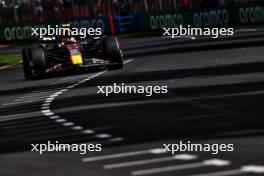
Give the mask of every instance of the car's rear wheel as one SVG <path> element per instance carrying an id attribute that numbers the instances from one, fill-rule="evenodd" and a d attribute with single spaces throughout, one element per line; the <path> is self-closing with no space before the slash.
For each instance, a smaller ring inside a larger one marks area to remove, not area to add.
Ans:
<path id="1" fill-rule="evenodd" d="M 107 69 L 110 70 L 121 69 L 123 67 L 122 54 L 122 50 L 120 49 L 119 42 L 117 38 L 118 37 L 114 37 L 110 36 L 112 37 L 107 37 L 102 40 L 102 42 L 104 54 L 108 61 L 110 61 L 111 64 L 107 66 Z"/>
<path id="2" fill-rule="evenodd" d="M 46 59 L 47 61 L 46 54 L 44 48 L 41 47 L 37 48 L 23 49 L 22 56 L 23 61 L 24 73 L 26 79 L 38 79 L 44 76 L 45 72 L 46 64 Z"/>

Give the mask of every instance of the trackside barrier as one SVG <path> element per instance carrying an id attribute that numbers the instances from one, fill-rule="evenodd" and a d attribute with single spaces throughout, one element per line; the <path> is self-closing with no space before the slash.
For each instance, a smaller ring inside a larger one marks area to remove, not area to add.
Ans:
<path id="1" fill-rule="evenodd" d="M 130 30 L 134 20 L 134 16 L 130 15 L 128 16 L 113 16 L 114 18 L 115 28 L 116 32 L 120 33 L 121 32 L 126 32 Z"/>
<path id="2" fill-rule="evenodd" d="M 114 21 L 114 17 L 110 15 L 109 17 L 109 21 L 110 29 L 112 35 L 115 35 L 116 32 L 115 27 Z"/>
<path id="3" fill-rule="evenodd" d="M 55 26 L 56 25 L 61 26 L 61 24 L 69 23 L 78 28 L 100 28 L 102 29 L 104 34 L 110 34 L 112 30 L 110 27 L 109 20 L 108 16 L 101 16 L 99 17 L 89 17 L 79 18 L 67 19 L 63 21 L 50 21 L 39 23 L 38 22 L 34 23 L 27 22 L 15 23 L 0 23 L 0 42 L 7 43 L 13 42 L 16 41 L 31 41 L 35 39 L 35 38 L 31 36 L 32 31 L 31 28 L 36 28 L 43 27 L 43 28 L 47 27 L 47 25 Z"/>
<path id="4" fill-rule="evenodd" d="M 240 27 L 252 25 L 264 25 L 264 2 L 261 3 L 253 3 L 245 5 L 229 5 L 213 7 L 203 9 L 189 10 L 161 11 L 145 12 L 138 12 L 123 16 L 95 16 L 78 18 L 68 19 L 61 21 L 49 21 L 42 23 L 35 22 L 35 23 L 30 22 L 10 23 L 0 23 L 0 42 L 7 43 L 22 40 L 32 40 L 31 32 L 31 28 L 36 27 L 47 26 L 47 24 L 52 24 L 50 25 L 69 23 L 84 28 L 102 28 L 104 34 L 113 34 L 125 32 L 139 32 L 160 31 L 164 28 L 178 27 L 180 25 L 187 26 L 185 25 L 190 25 L 194 27 Z"/>
<path id="5" fill-rule="evenodd" d="M 144 13 L 145 18 L 138 18 L 141 22 L 145 24 L 144 31 L 155 31 L 162 30 L 162 28 L 170 28 L 177 27 L 180 25 L 186 26 L 189 25 L 193 27 L 241 27 L 245 26 L 246 27 L 250 25 L 254 26 L 255 25 L 264 25 L 264 2 L 260 3 L 243 5 L 229 5 L 215 6 L 202 9 L 189 10 L 181 11 L 177 10 L 173 11 L 161 11 Z M 135 25 L 138 26 L 138 23 Z"/>

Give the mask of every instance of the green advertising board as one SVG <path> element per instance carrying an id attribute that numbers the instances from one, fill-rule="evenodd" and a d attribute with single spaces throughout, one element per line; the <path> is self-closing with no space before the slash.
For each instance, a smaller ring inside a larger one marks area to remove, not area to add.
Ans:
<path id="1" fill-rule="evenodd" d="M 8 42 L 22 40 L 29 40 L 33 39 L 33 36 L 31 36 L 32 30 L 31 32 L 31 28 L 37 28 L 45 26 L 46 25 L 40 24 L 22 23 L 16 24 L 18 23 L 4 23 L 0 25 L 0 41 L 3 42 Z"/>
<path id="2" fill-rule="evenodd" d="M 237 25 L 255 25 L 259 25 L 264 24 L 264 4 L 261 4 L 257 5 L 257 4 L 255 5 L 239 6 L 235 8 L 234 7 L 235 13 L 235 21 L 237 21 Z"/>
<path id="3" fill-rule="evenodd" d="M 225 27 L 223 26 L 230 27 L 241 27 L 251 25 L 264 25 L 264 4 L 260 3 L 258 4 L 254 4 L 241 6 L 237 5 L 233 5 L 214 7 L 205 9 L 184 11 L 177 11 L 157 12 L 145 13 L 144 23 L 145 25 L 145 31 L 159 30 L 163 28 L 173 27 L 177 27 L 180 25 L 184 26 L 189 25 L 195 27 Z"/>
<path id="4" fill-rule="evenodd" d="M 48 25 L 55 26 L 55 25 L 60 26 L 61 26 L 61 24 L 69 23 L 76 27 L 89 28 L 102 28 L 104 34 L 109 33 L 110 33 L 109 17 L 105 16 L 103 17 L 92 17 L 82 18 L 72 19 L 65 21 L 51 21 L 43 23 L 22 23 L 24 22 L 18 23 L 1 23 L 0 26 L 0 42 L 4 42 L 6 43 L 15 41 L 28 40 L 33 40 L 35 36 L 31 36 L 32 32 L 32 28 L 38 28 L 43 27 L 47 28 Z"/>
<path id="5" fill-rule="evenodd" d="M 159 30 L 163 28 L 173 27 L 177 27 L 180 25 L 185 25 L 186 23 L 186 13 L 182 11 L 169 11 L 167 12 L 159 12 L 145 13 L 145 28 L 148 32 L 149 29 L 150 31 L 155 30 Z"/>
<path id="6" fill-rule="evenodd" d="M 243 5 L 245 6 L 237 5 L 232 5 L 215 7 L 206 9 L 198 10 L 194 10 L 189 12 L 188 22 L 191 26 L 198 27 L 216 27 L 221 26 L 236 27 L 240 27 L 252 25 L 259 25 L 264 24 L 264 4 L 251 4 L 249 5 Z"/>
<path id="7" fill-rule="evenodd" d="M 162 28 L 168 28 L 179 27 L 179 25 L 184 25 L 182 26 L 190 25 L 194 27 L 217 27 L 221 26 L 232 27 L 240 27 L 252 25 L 264 25 L 264 1 L 263 3 L 253 4 L 241 6 L 237 5 L 233 5 L 214 7 L 206 9 L 195 10 L 181 11 L 168 11 L 146 12 L 139 13 L 134 15 L 135 20 L 137 24 L 134 24 L 133 32 L 148 31 L 153 31 L 162 30 Z M 0 42 L 6 42 L 6 43 L 19 40 L 28 40 L 32 39 L 31 32 L 31 28 L 34 28 L 47 25 L 48 24 L 56 24 L 69 23 L 83 27 L 91 27 L 95 28 L 98 27 L 103 28 L 104 33 L 106 34 L 110 33 L 110 29 L 109 18 L 107 15 L 102 17 L 90 17 L 80 18 L 69 20 L 65 22 L 59 21 L 52 21 L 45 24 L 35 23 L 0 23 Z"/>

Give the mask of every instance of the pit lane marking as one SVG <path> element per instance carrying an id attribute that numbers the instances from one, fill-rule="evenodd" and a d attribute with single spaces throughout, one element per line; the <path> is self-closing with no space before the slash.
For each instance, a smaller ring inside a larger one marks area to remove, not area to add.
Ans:
<path id="1" fill-rule="evenodd" d="M 101 75 L 107 72 L 106 70 L 105 70 L 92 75 L 87 78 L 81 80 L 76 83 L 65 88 L 57 91 L 49 96 L 49 97 L 45 99 L 44 103 L 42 105 L 42 111 L 41 111 L 44 116 L 49 118 L 57 123 L 59 123 L 64 126 L 70 127 L 72 130 L 79 131 L 84 134 L 91 135 L 92 135 L 93 133 L 94 137 L 101 139 L 111 139 L 113 135 L 104 133 L 102 134 L 95 134 L 95 131 L 89 129 L 85 129 L 84 127 L 77 125 L 74 124 L 74 123 L 60 117 L 50 110 L 51 109 L 50 107 L 51 103 L 55 100 L 55 98 L 64 93 L 84 83 Z M 133 61 L 133 59 L 129 59 L 129 60 L 124 61 L 124 65 Z"/>

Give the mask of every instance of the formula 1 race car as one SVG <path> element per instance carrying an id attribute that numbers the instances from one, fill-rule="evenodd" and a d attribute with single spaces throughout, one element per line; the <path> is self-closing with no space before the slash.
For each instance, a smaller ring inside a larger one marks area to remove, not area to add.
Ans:
<path id="1" fill-rule="evenodd" d="M 77 70 L 75 71 L 84 70 L 88 70 L 93 67 L 101 67 L 105 68 L 109 70 L 121 69 L 123 65 L 123 60 L 122 62 L 123 55 L 117 37 L 111 36 L 106 37 L 99 37 L 88 40 L 80 39 L 76 39 L 72 37 L 57 37 L 43 38 L 37 47 L 31 48 L 27 48 L 23 49 L 22 54 L 24 73 L 26 79 L 37 79 L 41 78 L 45 75 L 52 73 L 69 70 Z"/>

